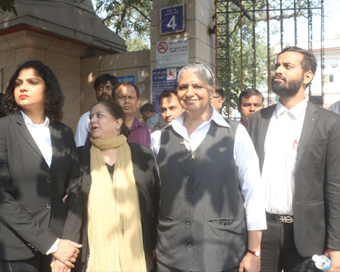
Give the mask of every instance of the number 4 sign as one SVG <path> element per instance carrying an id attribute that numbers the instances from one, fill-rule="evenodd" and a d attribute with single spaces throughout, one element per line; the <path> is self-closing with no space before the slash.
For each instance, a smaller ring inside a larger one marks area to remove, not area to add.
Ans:
<path id="1" fill-rule="evenodd" d="M 164 8 L 160 9 L 160 35 L 165 35 L 167 34 L 181 32 L 185 30 L 185 20 L 184 16 L 185 16 L 184 4 L 180 4 L 182 5 L 178 5 Z"/>

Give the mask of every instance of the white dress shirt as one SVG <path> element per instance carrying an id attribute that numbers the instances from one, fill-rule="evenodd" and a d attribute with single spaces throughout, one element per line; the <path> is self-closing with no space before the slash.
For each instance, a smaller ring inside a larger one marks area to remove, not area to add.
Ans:
<path id="1" fill-rule="evenodd" d="M 89 126 L 90 118 L 89 120 L 90 111 L 89 111 L 85 113 L 80 117 L 76 130 L 75 139 L 76 145 L 77 147 L 86 145 L 85 144 L 85 143 L 89 130 Z"/>
<path id="2" fill-rule="evenodd" d="M 266 137 L 264 149 L 265 156 L 262 174 L 262 179 L 265 186 L 265 205 L 267 213 L 277 214 L 293 215 L 292 203 L 295 189 L 295 170 L 296 158 L 307 105 L 307 100 L 303 101 L 288 111 L 279 101 L 271 118 Z"/>
<path id="3" fill-rule="evenodd" d="M 50 120 L 46 115 L 44 123 L 38 125 L 33 123 L 31 119 L 22 111 L 21 111 L 24 121 L 29 131 L 41 152 L 48 166 L 50 167 L 51 165 L 53 153 L 52 148 L 51 137 L 49 127 Z M 54 252 L 58 249 L 57 246 L 59 241 L 59 237 L 51 247 L 46 253 L 46 255 L 51 254 L 49 253 Z"/>
<path id="4" fill-rule="evenodd" d="M 242 194 L 244 198 L 244 207 L 246 212 L 247 226 L 247 230 L 259 230 L 266 229 L 266 220 L 265 216 L 263 187 L 261 182 L 258 158 L 252 142 L 245 128 L 241 125 L 239 125 L 235 134 L 234 153 L 235 162 L 238 168 L 238 174 L 239 180 L 242 190 Z M 212 115 L 209 121 L 205 121 L 189 136 L 186 129 L 183 124 L 186 114 L 186 112 L 183 113 L 170 123 L 175 131 L 183 137 L 183 141 L 187 149 L 190 150 L 195 151 L 202 142 L 209 131 L 212 120 L 214 120 L 219 126 L 229 127 L 229 125 L 219 113 L 211 107 Z M 151 138 L 151 148 L 154 154 L 155 158 L 157 158 L 160 146 L 161 134 L 162 129 L 152 133 Z"/>

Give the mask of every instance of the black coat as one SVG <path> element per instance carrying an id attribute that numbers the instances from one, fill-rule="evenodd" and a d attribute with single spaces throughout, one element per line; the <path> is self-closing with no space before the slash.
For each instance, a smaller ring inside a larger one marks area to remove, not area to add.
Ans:
<path id="1" fill-rule="evenodd" d="M 0 260 L 22 260 L 32 258 L 39 251 L 44 254 L 48 251 L 58 237 L 78 242 L 80 235 L 82 205 L 81 200 L 79 163 L 72 130 L 60 122 L 50 123 L 49 127 L 51 135 L 52 149 L 53 154 L 51 167 L 48 166 L 41 152 L 29 131 L 20 112 L 0 119 Z M 65 203 L 61 200 L 68 195 Z"/>
<path id="2" fill-rule="evenodd" d="M 303 126 L 297 151 L 295 177 L 295 191 L 293 199 L 294 223 L 294 238 L 295 244 L 300 255 L 304 257 L 309 257 L 315 254 L 319 254 L 323 253 L 324 247 L 340 250 L 340 173 L 339 169 L 340 165 L 340 115 L 338 115 L 308 102 L 305 115 Z M 264 147 L 269 124 L 276 105 L 274 105 L 253 114 L 250 118 L 248 124 L 248 129 L 259 158 L 260 170 L 262 171 L 265 156 Z"/>
<path id="3" fill-rule="evenodd" d="M 147 269 L 149 271 L 153 268 L 152 255 L 155 248 L 157 231 L 156 228 L 159 206 L 159 180 L 157 170 L 155 164 L 153 155 L 150 148 L 134 143 L 128 143 L 131 150 L 131 156 L 133 164 L 133 171 L 138 191 L 142 224 L 143 240 Z M 87 211 L 88 197 L 91 185 L 90 162 L 90 150 L 91 146 L 83 146 L 78 148 L 82 177 L 83 212 L 83 221 L 81 235 L 81 242 L 83 246 L 77 261 L 75 271 L 85 271 L 87 259 L 89 253 L 87 231 L 87 226 L 88 216 Z"/>

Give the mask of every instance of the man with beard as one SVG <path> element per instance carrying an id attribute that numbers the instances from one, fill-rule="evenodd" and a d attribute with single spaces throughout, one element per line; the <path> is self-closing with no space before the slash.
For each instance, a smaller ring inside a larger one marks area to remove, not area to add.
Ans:
<path id="1" fill-rule="evenodd" d="M 111 100 L 112 89 L 119 83 L 116 77 L 109 74 L 102 74 L 95 80 L 94 85 L 94 89 L 96 93 L 97 102 L 98 101 L 107 100 Z M 78 123 L 75 136 L 75 140 L 77 147 L 85 145 L 86 140 L 89 133 L 89 122 L 90 122 L 89 118 L 90 112 L 88 111 L 82 115 Z"/>
<path id="2" fill-rule="evenodd" d="M 273 272 L 278 271 L 293 272 L 317 271 L 311 258 L 313 254 L 326 254 L 331 260 L 331 267 L 328 271 L 340 271 L 340 143 L 339 139 L 340 131 L 340 116 L 317 106 L 307 101 L 304 96 L 305 89 L 311 83 L 317 67 L 316 59 L 312 52 L 296 47 L 287 47 L 278 55 L 272 80 L 272 90 L 280 96 L 278 103 L 255 113 L 249 118 L 248 129 L 259 158 L 262 179 L 266 186 L 265 193 L 265 202 L 267 221 L 267 230 L 263 231 L 261 247 L 261 272 Z"/>

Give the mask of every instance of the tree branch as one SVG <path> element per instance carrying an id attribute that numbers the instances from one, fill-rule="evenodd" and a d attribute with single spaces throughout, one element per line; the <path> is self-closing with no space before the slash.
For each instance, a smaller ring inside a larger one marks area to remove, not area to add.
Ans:
<path id="1" fill-rule="evenodd" d="M 137 11 L 149 22 L 151 22 L 151 19 L 150 19 L 138 8 L 134 5 L 125 0 L 124 0 L 124 4 L 125 3 L 133 8 Z"/>

